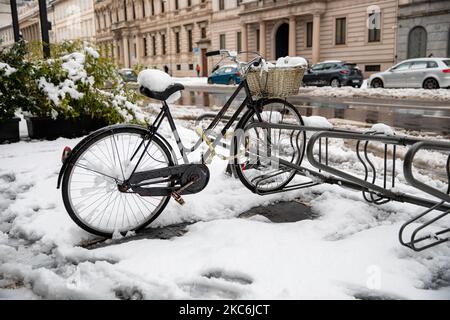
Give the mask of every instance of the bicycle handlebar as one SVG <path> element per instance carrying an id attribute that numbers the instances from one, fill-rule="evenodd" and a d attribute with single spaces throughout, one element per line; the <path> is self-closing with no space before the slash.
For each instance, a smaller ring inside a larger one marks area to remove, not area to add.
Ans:
<path id="1" fill-rule="evenodd" d="M 239 69 L 241 69 L 245 74 L 251 66 L 257 67 L 261 65 L 263 59 L 261 55 L 255 52 L 250 52 L 257 55 L 256 56 L 256 57 L 249 62 L 247 63 L 240 61 L 237 56 L 239 54 L 235 52 L 221 49 L 223 50 L 216 50 L 205 53 L 206 57 L 210 57 L 219 55 L 223 57 L 222 58 L 216 65 L 217 66 L 224 58 L 228 58 L 237 64 Z M 240 52 L 243 53 L 247 53 L 245 52 Z"/>

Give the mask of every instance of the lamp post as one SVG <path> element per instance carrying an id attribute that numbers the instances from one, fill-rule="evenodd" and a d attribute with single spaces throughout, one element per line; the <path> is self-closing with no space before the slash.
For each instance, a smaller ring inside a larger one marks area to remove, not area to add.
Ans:
<path id="1" fill-rule="evenodd" d="M 10 0 L 11 12 L 12 17 L 12 21 L 14 36 L 14 40 L 15 42 L 19 42 L 20 40 L 20 32 L 18 19 L 17 6 L 16 0 Z"/>
<path id="2" fill-rule="evenodd" d="M 49 24 L 50 24 L 47 17 L 47 9 L 46 0 L 39 0 L 40 23 L 41 27 L 41 31 L 43 47 L 43 52 L 44 58 L 49 58 L 50 56 L 50 49 L 49 28 Z"/>

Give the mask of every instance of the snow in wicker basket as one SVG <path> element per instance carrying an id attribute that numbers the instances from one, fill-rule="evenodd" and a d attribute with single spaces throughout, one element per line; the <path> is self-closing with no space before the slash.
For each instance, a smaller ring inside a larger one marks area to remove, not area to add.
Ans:
<path id="1" fill-rule="evenodd" d="M 247 75 L 247 80 L 251 93 L 254 98 L 264 98 L 275 97 L 282 98 L 294 95 L 298 93 L 305 69 L 308 65 L 306 60 L 301 57 L 284 57 L 278 59 L 275 65 L 269 62 L 263 61 L 260 67 L 254 67 L 250 69 Z"/>

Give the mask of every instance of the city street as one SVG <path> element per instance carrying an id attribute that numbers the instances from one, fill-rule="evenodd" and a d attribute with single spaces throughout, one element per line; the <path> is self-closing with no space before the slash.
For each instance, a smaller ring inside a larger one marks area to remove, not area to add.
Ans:
<path id="1" fill-rule="evenodd" d="M 0 0 L 0 300 L 152 300 L 145 310 L 163 314 L 167 319 L 289 318 L 278 314 L 279 310 L 297 314 L 305 309 L 289 302 L 276 311 L 277 300 L 450 300 L 450 0 L 79 0 Z M 23 308 L 7 307 L 17 317 Z"/>
<path id="2" fill-rule="evenodd" d="M 421 131 L 446 135 L 450 134 L 450 100 L 442 101 L 410 98 L 403 99 L 368 97 L 330 97 L 310 96 L 306 93 L 287 99 L 297 107 L 303 116 L 322 116 L 329 119 L 344 119 L 348 121 L 354 121 L 364 124 L 384 123 L 393 127 L 414 131 Z M 189 106 L 223 106 L 236 87 L 231 86 L 211 86 L 186 83 L 186 88 L 177 104 Z"/>

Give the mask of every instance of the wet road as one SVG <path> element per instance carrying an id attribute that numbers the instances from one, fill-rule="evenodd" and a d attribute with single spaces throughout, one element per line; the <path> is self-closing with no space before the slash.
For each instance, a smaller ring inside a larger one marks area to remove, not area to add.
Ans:
<path id="1" fill-rule="evenodd" d="M 418 101 L 413 101 L 393 100 L 368 98 L 366 99 L 340 99 L 298 96 L 287 99 L 297 107 L 302 115 L 306 116 L 319 115 L 330 119 L 335 118 L 362 122 L 371 124 L 376 123 L 384 123 L 390 126 L 410 130 L 428 132 L 433 132 L 439 134 L 450 134 L 450 102 Z M 231 94 L 233 88 L 214 88 L 207 91 L 203 89 L 187 89 L 183 93 L 181 98 L 177 103 L 181 105 L 210 106 L 223 106 Z M 243 96 L 239 96 L 237 101 L 242 101 Z"/>

